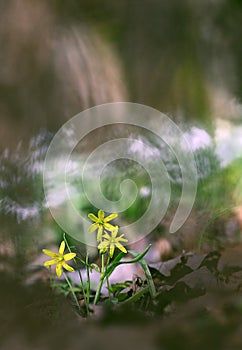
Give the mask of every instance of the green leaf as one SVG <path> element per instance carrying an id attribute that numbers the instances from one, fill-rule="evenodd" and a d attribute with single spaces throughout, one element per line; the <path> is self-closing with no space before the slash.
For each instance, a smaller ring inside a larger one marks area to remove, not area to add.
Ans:
<path id="1" fill-rule="evenodd" d="M 113 284 L 108 287 L 108 290 L 115 295 L 120 293 L 120 292 L 128 287 L 132 284 L 132 281 L 126 281 L 122 283 L 119 283 Z"/>
<path id="2" fill-rule="evenodd" d="M 119 299 L 115 297 L 110 297 L 112 298 L 107 299 L 104 301 L 104 305 L 108 305 L 106 306 L 110 305 L 114 305 L 118 304 L 119 300 Z"/>
<path id="3" fill-rule="evenodd" d="M 138 300 L 145 294 L 148 292 L 149 292 L 149 286 L 145 287 L 141 289 L 136 293 L 129 298 L 119 304 L 124 304 L 137 301 Z"/>
<path id="4" fill-rule="evenodd" d="M 156 291 L 153 279 L 148 266 L 147 261 L 146 263 L 145 259 L 142 258 L 138 260 L 139 263 L 142 267 L 146 277 L 150 293 L 151 297 L 154 298 L 156 297 Z M 141 255 L 138 252 L 134 251 L 129 251 L 129 253 L 135 257 L 139 257 Z"/>
<path id="5" fill-rule="evenodd" d="M 133 263 L 140 262 L 147 253 L 151 247 L 151 245 L 148 245 L 146 249 L 141 253 L 139 253 L 135 252 L 137 254 L 134 259 L 133 259 L 126 261 L 120 261 L 123 256 L 125 256 L 125 253 L 120 253 L 117 257 L 118 258 L 116 261 L 116 258 L 114 260 L 108 267 L 105 274 L 105 278 L 109 277 L 116 267 L 122 264 L 128 264 Z M 134 256 L 133 252 L 135 251 L 129 251 L 127 252 Z"/>

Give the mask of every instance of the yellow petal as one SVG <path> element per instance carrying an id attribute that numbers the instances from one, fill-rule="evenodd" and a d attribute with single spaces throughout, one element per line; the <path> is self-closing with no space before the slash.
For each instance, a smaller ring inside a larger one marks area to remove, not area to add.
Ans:
<path id="1" fill-rule="evenodd" d="M 63 271 L 62 268 L 62 264 L 60 263 L 56 265 L 56 274 L 58 278 L 61 277 Z"/>
<path id="2" fill-rule="evenodd" d="M 88 232 L 90 232 L 90 233 L 96 230 L 99 226 L 98 224 L 93 224 L 88 228 Z"/>
<path id="3" fill-rule="evenodd" d="M 43 251 L 43 253 L 53 258 L 57 258 L 59 255 L 58 254 L 46 249 L 41 250 Z"/>
<path id="4" fill-rule="evenodd" d="M 110 246 L 110 257 L 112 257 L 114 253 L 115 247 L 113 243 L 111 243 Z"/>
<path id="5" fill-rule="evenodd" d="M 116 238 L 117 242 L 128 242 L 128 239 L 122 238 L 121 236 Z"/>
<path id="6" fill-rule="evenodd" d="M 102 238 L 103 228 L 102 226 L 99 226 L 97 236 L 97 242 L 101 241 Z"/>
<path id="7" fill-rule="evenodd" d="M 105 233 L 102 237 L 108 240 L 112 239 L 111 238 L 111 236 L 107 233 Z"/>
<path id="8" fill-rule="evenodd" d="M 115 244 L 117 248 L 121 250 L 122 252 L 127 253 L 127 251 L 120 243 L 116 242 Z"/>
<path id="9" fill-rule="evenodd" d="M 105 218 L 104 217 L 104 222 L 107 222 L 112 220 L 118 216 L 118 213 L 114 213 L 110 215 Z"/>
<path id="10" fill-rule="evenodd" d="M 56 259 L 52 260 L 49 260 L 44 262 L 44 266 L 48 266 L 53 265 L 58 263 L 58 260 Z"/>
<path id="11" fill-rule="evenodd" d="M 65 263 L 62 264 L 65 269 L 70 272 L 74 272 L 75 271 L 74 268 L 73 268 L 67 264 Z"/>
<path id="12" fill-rule="evenodd" d="M 107 248 L 109 245 L 109 241 L 106 241 L 106 240 L 102 242 L 98 245 L 98 248 L 99 250 Z"/>
<path id="13" fill-rule="evenodd" d="M 113 231 L 115 227 L 116 226 L 114 226 L 110 224 L 105 222 L 103 226 L 105 226 L 103 227 L 109 231 Z"/>
<path id="14" fill-rule="evenodd" d="M 115 226 L 112 230 L 112 238 L 115 238 L 117 236 L 118 230 L 119 229 L 118 226 Z"/>
<path id="15" fill-rule="evenodd" d="M 99 210 L 98 213 L 98 218 L 102 220 L 104 219 L 104 211 L 103 210 Z"/>
<path id="16" fill-rule="evenodd" d="M 90 213 L 89 215 L 88 213 L 88 219 L 89 217 L 92 221 L 97 222 L 98 220 L 98 216 L 97 218 L 94 214 Z"/>
<path id="17" fill-rule="evenodd" d="M 67 261 L 73 259 L 76 255 L 76 253 L 69 253 L 64 255 L 64 260 Z"/>
<path id="18" fill-rule="evenodd" d="M 65 241 L 62 241 L 59 249 L 59 254 L 62 255 L 63 255 L 65 248 Z"/>

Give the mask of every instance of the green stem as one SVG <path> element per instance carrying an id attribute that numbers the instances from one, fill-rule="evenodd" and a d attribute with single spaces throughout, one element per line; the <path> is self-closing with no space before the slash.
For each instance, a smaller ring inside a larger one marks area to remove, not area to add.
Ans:
<path id="1" fill-rule="evenodd" d="M 104 254 L 102 254 L 101 257 L 101 273 L 104 274 L 105 270 L 105 261 Z"/>
<path id="2" fill-rule="evenodd" d="M 96 305 L 99 300 L 101 291 L 105 277 L 106 274 L 105 273 L 104 255 L 105 254 L 101 254 L 101 271 L 99 283 L 97 289 L 94 300 L 94 305 Z"/>
<path id="3" fill-rule="evenodd" d="M 51 266 L 49 266 L 49 272 L 50 284 L 53 289 L 53 287 L 54 280 L 51 268 Z"/>
<path id="4" fill-rule="evenodd" d="M 89 293 L 87 292 L 88 295 L 86 295 L 85 288 L 83 280 L 82 275 L 78 266 L 77 262 L 75 258 L 73 258 L 73 260 L 75 264 L 76 265 L 80 280 L 83 294 L 85 304 L 86 308 L 87 315 L 89 315 L 89 301 L 90 291 Z M 68 250 L 69 250 L 70 254 L 72 252 L 69 245 L 65 235 L 65 233 L 64 232 L 63 237 L 65 242 Z M 89 282 L 90 284 L 90 281 Z"/>
<path id="5" fill-rule="evenodd" d="M 107 275 L 106 277 L 107 281 L 108 293 L 109 300 L 111 300 L 110 289 L 109 279 Z M 110 256 L 109 254 L 106 262 L 105 274 L 106 276 L 106 272 L 110 261 Z"/>
<path id="6" fill-rule="evenodd" d="M 89 259 L 88 255 L 88 251 L 86 257 L 86 265 L 87 281 L 87 296 L 86 294 L 87 302 L 87 315 L 89 315 L 89 311 L 90 295 L 90 277 L 89 268 L 88 257 Z"/>
<path id="7" fill-rule="evenodd" d="M 64 271 L 63 270 L 63 274 L 67 283 L 69 287 L 73 297 L 75 301 L 79 311 L 80 311 L 80 306 L 75 293 L 69 280 Z"/>

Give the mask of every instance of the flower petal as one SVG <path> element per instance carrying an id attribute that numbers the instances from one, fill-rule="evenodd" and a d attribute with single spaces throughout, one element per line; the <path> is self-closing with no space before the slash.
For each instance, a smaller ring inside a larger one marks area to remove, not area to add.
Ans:
<path id="1" fill-rule="evenodd" d="M 88 228 L 88 232 L 94 232 L 99 226 L 99 225 L 95 223 L 89 226 L 91 227 Z"/>
<path id="2" fill-rule="evenodd" d="M 109 245 L 109 241 L 106 241 L 106 240 L 102 242 L 98 245 L 98 248 L 99 250 L 107 248 Z"/>
<path id="3" fill-rule="evenodd" d="M 97 222 L 98 220 L 98 216 L 97 218 L 94 214 L 90 213 L 89 215 L 88 213 L 88 219 L 89 217 L 92 221 Z"/>
<path id="4" fill-rule="evenodd" d="M 118 213 L 115 213 L 111 214 L 105 218 L 104 217 L 104 222 L 106 222 L 110 221 L 114 219 L 118 216 Z"/>
<path id="5" fill-rule="evenodd" d="M 116 237 L 116 241 L 119 242 L 128 242 L 128 239 L 123 238 L 120 236 L 118 237 Z"/>
<path id="6" fill-rule="evenodd" d="M 103 228 L 102 226 L 99 226 L 97 236 L 97 242 L 100 242 L 102 238 Z"/>
<path id="7" fill-rule="evenodd" d="M 107 233 L 105 233 L 102 237 L 108 240 L 111 240 L 111 236 Z"/>
<path id="8" fill-rule="evenodd" d="M 98 213 L 98 218 L 102 220 L 104 219 L 104 211 L 103 210 L 99 210 Z"/>
<path id="9" fill-rule="evenodd" d="M 119 229 L 118 226 L 114 226 L 113 230 L 112 228 L 112 234 L 111 232 L 112 238 L 115 238 L 117 236 L 118 230 Z"/>
<path id="10" fill-rule="evenodd" d="M 103 225 L 103 227 L 109 231 L 113 231 L 115 227 L 116 226 L 114 226 L 110 224 L 105 222 Z"/>
<path id="11" fill-rule="evenodd" d="M 110 257 L 112 257 L 114 253 L 115 247 L 115 246 L 112 242 L 110 245 Z"/>
<path id="12" fill-rule="evenodd" d="M 69 253 L 64 255 L 64 260 L 67 261 L 73 259 L 76 255 L 76 253 Z"/>
<path id="13" fill-rule="evenodd" d="M 58 263 L 56 266 L 56 274 L 58 278 L 60 278 L 62 274 L 63 270 L 62 267 L 62 263 Z"/>
<path id="14" fill-rule="evenodd" d="M 115 244 L 118 249 L 125 253 L 127 253 L 127 249 L 126 251 L 125 247 L 123 247 L 120 243 L 116 242 Z"/>
<path id="15" fill-rule="evenodd" d="M 44 262 L 44 266 L 48 266 L 53 265 L 58 263 L 58 260 L 56 259 L 52 260 L 49 260 Z"/>
<path id="16" fill-rule="evenodd" d="M 58 254 L 46 249 L 43 249 L 42 252 L 50 257 L 55 258 L 57 258 L 59 255 Z"/>
<path id="17" fill-rule="evenodd" d="M 60 255 L 63 255 L 65 248 L 65 241 L 63 240 L 60 245 L 59 252 Z"/>
<path id="18" fill-rule="evenodd" d="M 62 265 L 66 270 L 70 272 L 74 272 L 75 271 L 74 268 L 65 263 L 62 264 Z"/>

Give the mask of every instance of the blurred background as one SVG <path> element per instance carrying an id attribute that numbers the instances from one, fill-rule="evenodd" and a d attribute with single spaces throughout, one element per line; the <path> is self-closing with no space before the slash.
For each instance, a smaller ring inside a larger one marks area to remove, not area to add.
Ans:
<path id="1" fill-rule="evenodd" d="M 217 226 L 210 229 L 212 243 L 220 238 L 239 239 L 241 230 L 242 115 L 241 94 L 242 81 L 241 66 L 242 3 L 238 0 L 190 1 L 163 1 L 151 0 L 114 2 L 109 0 L 76 1 L 72 0 L 65 2 L 57 0 L 36 2 L 25 0 L 1 2 L 0 47 L 1 56 L 0 75 L 0 145 L 1 149 L 0 168 L 0 187 L 1 237 L 10 244 L 2 246 L 2 253 L 20 257 L 15 262 L 18 267 L 27 259 L 25 248 L 30 245 L 32 251 L 40 247 L 34 244 L 54 231 L 60 231 L 51 219 L 44 205 L 42 182 L 43 161 L 49 144 L 55 132 L 72 116 L 90 107 L 107 102 L 130 101 L 148 105 L 165 113 L 183 129 L 196 157 L 199 181 L 198 193 L 193 215 L 181 231 L 182 239 L 177 249 L 181 250 L 187 237 L 201 231 L 209 218 L 225 210 Z M 119 165 L 110 171 L 111 183 L 109 178 L 104 182 L 107 192 L 115 197 L 115 189 L 127 169 Z M 108 137 L 116 137 L 114 129 L 98 131 L 95 138 L 89 138 L 86 149 L 91 149 Z M 124 215 L 131 220 L 144 210 L 146 199 L 141 195 L 140 200 Z M 179 173 L 173 176 L 175 204 L 180 192 Z M 159 236 L 166 235 L 170 215 L 157 230 Z M 79 207 L 86 210 L 94 209 L 80 197 Z M 155 141 L 148 146 L 161 149 Z M 143 186 L 144 178 L 141 174 L 139 188 Z M 189 247 L 195 248 L 196 242 Z"/>
<path id="2" fill-rule="evenodd" d="M 1 147 L 16 145 L 26 135 L 31 137 L 42 129 L 54 132 L 69 118 L 87 108 L 103 103 L 117 101 L 130 101 L 148 105 L 168 114 L 172 118 L 212 128 L 218 117 L 238 124 L 241 119 L 241 2 L 237 0 L 192 1 L 186 0 L 182 2 L 175 0 L 171 2 L 154 0 L 112 2 L 108 0 L 77 1 L 71 0 L 65 3 L 59 0 L 35 2 L 26 0 L 1 2 L 1 68 L 0 72 L 1 86 Z"/>
<path id="3" fill-rule="evenodd" d="M 242 69 L 241 61 L 242 55 L 242 2 L 238 0 L 186 0 L 182 1 L 148 0 L 117 1 L 105 0 L 78 1 L 44 0 L 40 1 L 24 0 L 0 1 L 0 182 L 0 268 L 3 273 L 11 274 L 21 280 L 28 275 L 29 262 L 34 261 L 45 244 L 57 244 L 61 238 L 61 230 L 53 221 L 45 205 L 42 182 L 43 161 L 49 144 L 56 131 L 72 116 L 90 107 L 109 102 L 128 101 L 147 105 L 155 108 L 166 114 L 183 129 L 193 149 L 197 163 L 199 179 L 197 198 L 191 216 L 177 235 L 168 238 L 168 228 L 173 208 L 151 237 L 156 244 L 159 257 L 180 253 L 182 249 L 195 250 L 199 246 L 208 249 L 241 240 L 242 220 Z M 126 167 L 119 163 L 104 180 L 104 187 L 111 196 L 125 173 Z M 135 219 L 146 206 L 147 192 L 141 191 L 141 197 L 125 215 L 126 220 Z M 95 145 L 88 140 L 86 150 L 112 136 L 114 129 L 97 131 Z M 180 192 L 179 174 L 173 176 L 174 204 Z M 142 173 L 137 180 L 137 169 L 133 167 L 139 189 L 143 189 L 146 178 Z M 94 209 L 80 196 L 80 209 L 88 211 Z M 148 146 L 161 150 L 155 141 Z"/>

